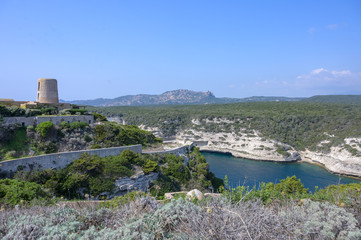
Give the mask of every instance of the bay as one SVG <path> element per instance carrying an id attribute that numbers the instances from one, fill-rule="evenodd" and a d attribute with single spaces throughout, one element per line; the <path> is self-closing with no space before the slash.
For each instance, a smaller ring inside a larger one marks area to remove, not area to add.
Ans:
<path id="1" fill-rule="evenodd" d="M 284 179 L 288 176 L 292 176 L 294 175 L 299 178 L 306 188 L 313 192 L 316 186 L 323 188 L 333 184 L 344 184 L 356 182 L 356 183 L 361 182 L 361 180 L 329 173 L 327 170 L 319 166 L 306 163 L 283 163 L 259 161 L 233 157 L 232 155 L 220 153 L 201 152 L 206 159 L 210 166 L 210 170 L 216 175 L 216 177 L 224 179 L 225 175 L 227 175 L 231 188 L 241 185 L 252 187 L 259 187 L 261 182 L 270 182 L 277 183 L 282 179 Z"/>

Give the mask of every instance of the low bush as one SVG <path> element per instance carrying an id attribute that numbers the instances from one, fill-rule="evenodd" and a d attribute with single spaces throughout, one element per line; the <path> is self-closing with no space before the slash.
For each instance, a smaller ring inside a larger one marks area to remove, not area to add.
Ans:
<path id="1" fill-rule="evenodd" d="M 41 185 L 32 182 L 20 181 L 16 179 L 4 179 L 0 181 L 0 205 L 7 206 L 14 206 L 18 204 L 27 205 L 35 198 L 50 199 L 50 196 L 42 189 Z"/>
<path id="2" fill-rule="evenodd" d="M 159 166 L 158 166 L 157 162 L 153 161 L 149 159 L 147 159 L 144 164 L 143 167 L 143 171 L 146 175 L 147 174 L 151 172 L 155 172 L 159 170 Z"/>
<path id="3" fill-rule="evenodd" d="M 143 197 L 141 193 L 134 193 L 114 199 L 114 201 L 100 204 L 100 208 L 89 208 L 79 209 L 50 207 L 46 208 L 32 208 L 16 210 L 10 209 L 0 212 L 0 238 L 5 239 L 130 239 L 267 239 L 271 240 L 286 239 L 324 240 L 339 239 L 357 240 L 361 238 L 361 231 L 357 228 L 355 218 L 344 209 L 328 203 L 321 203 L 310 201 L 306 201 L 301 205 L 291 202 L 286 206 L 275 205 L 266 207 L 261 201 L 242 201 L 238 203 L 233 203 L 226 198 L 209 199 L 204 201 L 193 202 L 181 198 L 162 204 L 157 203 L 154 199 Z"/>
<path id="4" fill-rule="evenodd" d="M 94 117 L 94 121 L 97 122 L 106 122 L 107 120 L 107 119 L 104 115 L 97 113 L 92 113 L 92 114 Z"/>
<path id="5" fill-rule="evenodd" d="M 48 121 L 44 122 L 43 122 L 37 125 L 36 130 L 38 134 L 39 134 L 41 138 L 46 138 L 49 134 L 51 130 L 54 126 L 54 124 L 52 122 Z"/>
<path id="6" fill-rule="evenodd" d="M 69 124 L 70 126 L 70 128 L 75 129 L 83 129 L 87 127 L 88 126 L 90 125 L 86 122 L 73 122 Z"/>
<path id="7" fill-rule="evenodd" d="M 62 115 L 83 115 L 87 113 L 87 110 L 81 109 L 64 109 L 60 111 L 59 114 Z"/>
<path id="8" fill-rule="evenodd" d="M 120 208 L 123 206 L 132 202 L 137 198 L 146 197 L 146 194 L 143 192 L 136 191 L 125 194 L 124 196 L 119 196 L 115 197 L 112 199 L 111 200 L 102 202 L 98 207 L 101 208 Z"/>

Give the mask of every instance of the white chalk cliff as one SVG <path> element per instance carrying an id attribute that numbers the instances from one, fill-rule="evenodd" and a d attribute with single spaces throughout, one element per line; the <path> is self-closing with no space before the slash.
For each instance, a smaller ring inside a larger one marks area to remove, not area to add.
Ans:
<path id="1" fill-rule="evenodd" d="M 331 147 L 330 152 L 315 152 L 307 149 L 303 151 L 297 151 L 292 147 L 286 144 L 263 136 L 257 131 L 250 129 L 242 129 L 237 133 L 233 131 L 229 132 L 220 132 L 216 133 L 208 132 L 196 127 L 201 122 L 192 119 L 193 127 L 178 131 L 175 137 L 175 143 L 180 145 L 189 142 L 195 142 L 201 150 L 213 151 L 226 153 L 230 153 L 234 156 L 244 158 L 256 160 L 285 162 L 300 161 L 321 165 L 331 172 L 350 176 L 361 177 L 361 138 L 348 138 L 344 139 L 345 144 L 342 144 L 336 147 Z M 150 128 L 143 125 L 139 127 L 157 134 L 161 132 L 155 127 Z M 229 120 L 223 119 L 214 119 L 213 123 L 220 123 L 225 122 L 229 123 Z M 353 155 L 344 145 L 352 145 L 354 150 Z M 324 142 L 319 143 L 323 144 Z"/>

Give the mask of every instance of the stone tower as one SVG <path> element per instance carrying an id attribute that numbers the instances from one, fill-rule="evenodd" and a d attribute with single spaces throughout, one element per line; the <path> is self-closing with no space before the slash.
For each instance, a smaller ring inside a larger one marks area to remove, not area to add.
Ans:
<path id="1" fill-rule="evenodd" d="M 40 78 L 38 80 L 37 100 L 37 102 L 42 103 L 59 103 L 58 94 L 57 81 L 56 79 Z"/>

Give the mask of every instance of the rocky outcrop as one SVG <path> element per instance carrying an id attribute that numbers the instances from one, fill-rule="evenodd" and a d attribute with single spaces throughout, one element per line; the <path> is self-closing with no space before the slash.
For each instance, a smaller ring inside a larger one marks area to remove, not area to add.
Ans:
<path id="1" fill-rule="evenodd" d="M 189 199 L 195 199 L 202 200 L 203 198 L 203 193 L 197 189 L 194 189 L 190 191 L 186 194 L 186 197 Z"/>
<path id="2" fill-rule="evenodd" d="M 188 141 L 193 141 L 202 151 L 222 152 L 231 153 L 233 156 L 257 160 L 287 162 L 301 160 L 297 156 L 296 151 L 286 144 L 281 143 L 277 141 L 259 136 L 259 133 L 255 131 L 250 132 L 250 130 L 242 129 L 243 132 L 249 132 L 247 133 L 227 133 L 223 132 L 219 133 L 210 133 L 192 129 L 188 129 L 180 132 L 176 135 L 176 142 L 183 144 Z M 277 152 L 278 148 L 283 150 L 288 148 L 287 152 L 293 157 L 289 157 Z"/>
<path id="3" fill-rule="evenodd" d="M 291 152 L 289 156 L 285 158 L 285 161 L 290 162 L 298 161 L 302 160 L 300 153 L 296 152 Z"/>
<path id="4" fill-rule="evenodd" d="M 307 162 L 313 164 L 318 164 L 324 167 L 329 171 L 333 173 L 341 174 L 349 176 L 361 177 L 361 158 L 351 154 L 351 153 L 342 147 L 338 146 L 339 147 L 332 147 L 329 153 L 322 153 L 310 151 L 308 150 L 300 152 L 302 161 Z"/>
<path id="5" fill-rule="evenodd" d="M 92 139 L 94 138 L 94 130 L 89 126 L 82 129 L 62 129 L 60 133 L 64 136 L 57 142 L 59 152 L 63 152 L 80 150 L 89 149 L 93 143 Z"/>
<path id="6" fill-rule="evenodd" d="M 146 192 L 149 187 L 150 183 L 154 180 L 158 179 L 159 175 L 159 172 L 153 172 L 148 174 L 144 174 L 142 171 L 130 177 L 119 178 L 115 183 L 115 189 L 113 194 L 108 197 L 112 198 L 116 196 L 120 196 L 124 195 L 129 192 L 134 191 L 142 191 Z"/>

